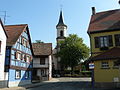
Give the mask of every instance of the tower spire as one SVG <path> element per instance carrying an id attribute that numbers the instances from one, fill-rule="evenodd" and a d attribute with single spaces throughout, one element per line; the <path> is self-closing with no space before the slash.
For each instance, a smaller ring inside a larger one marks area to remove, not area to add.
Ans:
<path id="1" fill-rule="evenodd" d="M 65 26 L 66 27 L 68 26 L 64 24 L 62 13 L 62 9 L 60 12 L 59 21 L 57 25 L 56 26 L 56 27 L 61 26 Z"/>

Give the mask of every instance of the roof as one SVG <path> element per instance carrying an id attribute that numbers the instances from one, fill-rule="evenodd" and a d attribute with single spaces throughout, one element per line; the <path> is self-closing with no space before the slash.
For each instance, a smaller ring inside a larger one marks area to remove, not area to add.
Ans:
<path id="1" fill-rule="evenodd" d="M 92 60 L 105 60 L 116 59 L 120 58 L 120 48 L 116 47 L 115 47 L 111 49 L 106 51 L 107 52 L 104 52 L 96 56 L 89 58 Z"/>
<path id="2" fill-rule="evenodd" d="M 89 33 L 94 32 L 103 31 L 114 30 L 118 30 L 119 29 L 120 31 L 120 9 L 118 9 L 114 10 L 107 11 L 96 13 L 96 14 L 91 16 L 90 25 L 89 23 L 88 33 L 91 32 Z"/>
<path id="3" fill-rule="evenodd" d="M 2 27 L 7 38 L 8 38 L 8 36 L 6 32 L 2 21 L 0 17 L 0 23 Z"/>
<path id="4" fill-rule="evenodd" d="M 13 46 L 11 45 L 15 44 L 19 37 L 28 25 L 26 24 L 21 24 L 19 25 L 5 25 L 4 27 L 6 32 L 8 36 L 7 43 L 8 46 Z"/>
<path id="5" fill-rule="evenodd" d="M 67 27 L 67 25 L 65 25 L 63 20 L 62 11 L 60 11 L 59 21 L 57 25 L 56 26 L 56 27 L 60 26 L 64 26 Z"/>
<path id="6" fill-rule="evenodd" d="M 51 54 L 52 54 L 52 43 L 34 43 L 32 44 L 34 55 L 37 56 L 43 56 L 41 55 L 47 56 Z"/>

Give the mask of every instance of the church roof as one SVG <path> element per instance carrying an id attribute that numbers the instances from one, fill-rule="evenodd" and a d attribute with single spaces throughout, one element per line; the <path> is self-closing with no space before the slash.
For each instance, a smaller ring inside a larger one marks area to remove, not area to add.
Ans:
<path id="1" fill-rule="evenodd" d="M 56 26 L 56 27 L 60 26 L 64 26 L 67 27 L 67 25 L 65 25 L 63 20 L 62 11 L 60 11 L 59 21 L 57 25 Z"/>
<path id="2" fill-rule="evenodd" d="M 120 9 L 114 9 L 116 10 L 111 10 L 97 13 L 91 16 L 90 25 L 89 23 L 88 33 L 100 32 L 104 31 L 119 30 L 120 28 Z"/>

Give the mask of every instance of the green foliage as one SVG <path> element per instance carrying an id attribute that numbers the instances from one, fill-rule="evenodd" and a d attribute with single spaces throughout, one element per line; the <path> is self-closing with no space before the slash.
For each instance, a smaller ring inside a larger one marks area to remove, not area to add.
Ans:
<path id="1" fill-rule="evenodd" d="M 35 40 L 36 43 L 45 43 L 41 40 Z"/>
<path id="2" fill-rule="evenodd" d="M 65 68 L 70 67 L 71 67 L 72 71 L 73 69 L 73 67 L 79 64 L 81 60 L 84 60 L 89 57 L 89 48 L 83 43 L 83 39 L 78 37 L 76 34 L 70 34 L 69 37 L 67 37 L 64 41 L 60 41 L 59 44 L 60 50 L 57 55 L 61 58 L 61 62 L 60 60 L 61 65 L 65 67 Z"/>

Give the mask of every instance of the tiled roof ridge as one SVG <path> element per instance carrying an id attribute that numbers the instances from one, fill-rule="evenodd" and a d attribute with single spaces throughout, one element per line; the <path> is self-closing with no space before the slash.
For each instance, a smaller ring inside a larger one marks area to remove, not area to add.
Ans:
<path id="1" fill-rule="evenodd" d="M 96 12 L 95 16 L 97 14 L 109 12 L 115 11 L 119 11 L 120 9 L 114 9 L 112 10 L 107 10 L 99 12 Z"/>
<path id="2" fill-rule="evenodd" d="M 25 26 L 29 24 L 14 24 L 12 25 L 4 25 L 5 27 L 8 26 Z"/>

